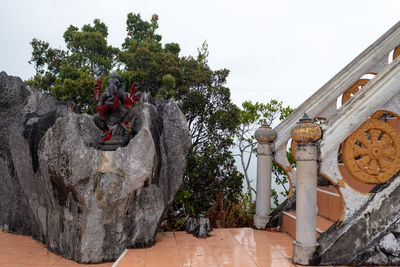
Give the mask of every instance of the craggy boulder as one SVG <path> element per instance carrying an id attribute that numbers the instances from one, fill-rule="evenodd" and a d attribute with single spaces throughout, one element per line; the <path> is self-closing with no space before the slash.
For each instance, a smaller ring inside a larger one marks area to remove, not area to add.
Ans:
<path id="1" fill-rule="evenodd" d="M 32 116 L 32 112 L 22 111 L 37 92 L 29 92 L 29 88 L 22 83 L 18 95 L 22 95 L 21 100 L 9 104 L 9 108 L 5 110 L 3 120 L 13 121 L 18 127 L 3 123 L 5 128 L 0 130 L 9 133 L 16 129 L 21 133 L 25 132 L 25 137 L 9 137 L 1 148 L 0 166 L 4 169 L 0 177 L 0 182 L 7 184 L 7 191 L 0 198 L 12 206 L 0 205 L 0 216 L 7 214 L 7 218 L 0 217 L 0 227 L 6 231 L 27 234 L 46 244 L 48 249 L 65 257 L 84 263 L 93 263 L 114 260 L 127 248 L 151 246 L 161 222 L 182 182 L 186 164 L 186 155 L 190 146 L 190 138 L 185 118 L 174 101 L 161 101 L 144 95 L 140 103 L 134 108 L 133 137 L 127 146 L 118 148 L 114 151 L 102 151 L 97 149 L 100 133 L 93 123 L 93 116 L 68 112 L 68 106 L 52 99 L 53 106 L 45 108 L 46 102 L 41 103 L 46 115 L 55 114 L 44 123 L 40 116 Z M 11 109 L 15 109 L 19 116 L 6 113 Z M 32 134 L 33 129 L 37 129 L 38 133 Z M 14 142 L 13 138 L 18 140 L 19 144 Z M 14 89 L 6 89 L 12 93 Z"/>

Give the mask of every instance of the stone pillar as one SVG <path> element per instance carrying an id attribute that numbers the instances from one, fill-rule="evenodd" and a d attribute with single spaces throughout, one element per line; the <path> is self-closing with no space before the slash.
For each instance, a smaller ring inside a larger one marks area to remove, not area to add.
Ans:
<path id="1" fill-rule="evenodd" d="M 263 124 L 255 133 L 255 137 L 258 142 L 257 153 L 257 171 L 256 204 L 256 213 L 254 216 L 254 228 L 259 229 L 265 229 L 270 217 L 271 203 L 271 176 L 272 170 L 273 148 L 273 142 L 276 137 L 275 131 L 265 124 Z"/>
<path id="2" fill-rule="evenodd" d="M 293 261 L 298 264 L 307 265 L 313 264 L 313 256 L 318 246 L 316 238 L 316 227 L 317 205 L 316 199 L 317 191 L 318 150 L 317 141 L 321 138 L 322 132 L 320 127 L 304 114 L 303 118 L 299 121 L 291 133 L 292 139 L 297 142 L 296 153 L 296 239 L 293 243 Z"/>

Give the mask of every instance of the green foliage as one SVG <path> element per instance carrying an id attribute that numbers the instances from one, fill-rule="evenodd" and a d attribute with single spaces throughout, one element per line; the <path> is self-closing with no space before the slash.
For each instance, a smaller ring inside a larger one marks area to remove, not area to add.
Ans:
<path id="1" fill-rule="evenodd" d="M 246 101 L 242 104 L 241 117 L 241 123 L 246 125 L 255 124 L 257 125 L 266 124 L 271 126 L 277 118 L 279 121 L 284 119 L 294 111 L 289 106 L 285 107 L 283 106 L 283 102 L 272 99 L 266 104 L 256 102 L 254 105 L 251 101 Z"/>
<path id="2" fill-rule="evenodd" d="M 118 54 L 119 50 L 107 44 L 108 29 L 104 23 L 95 18 L 93 26 L 89 25 L 84 25 L 80 30 L 76 27 L 71 25 L 63 35 L 68 51 L 68 55 L 67 62 L 75 68 L 89 67 L 90 73 L 95 76 L 107 75 L 111 70 L 115 64 L 114 59 Z"/>
<path id="3" fill-rule="evenodd" d="M 34 65 L 36 72 L 36 74 L 29 82 L 30 85 L 38 89 L 40 89 L 46 92 L 49 92 L 50 87 L 53 86 L 55 82 L 62 65 L 66 58 L 66 52 L 62 50 L 50 48 L 49 43 L 34 38 L 30 43 L 33 49 L 31 60 L 30 59 L 29 63 Z"/>
<path id="4" fill-rule="evenodd" d="M 219 193 L 223 193 L 224 201 L 235 203 L 239 202 L 242 185 L 242 176 L 236 169 L 233 158 L 230 153 L 229 148 L 223 144 L 218 147 L 222 149 L 218 152 L 217 147 L 212 145 L 206 145 L 201 148 L 201 151 L 194 153 L 195 146 L 193 147 L 188 156 L 188 165 L 181 190 L 190 190 L 193 192 L 188 201 L 194 206 L 194 210 L 186 210 L 185 215 L 203 215 L 211 208 L 218 197 Z"/>
<path id="5" fill-rule="evenodd" d="M 233 143 L 233 134 L 239 124 L 238 108 L 231 103 L 229 89 L 224 87 L 229 71 L 225 69 L 212 71 L 207 63 L 208 50 L 205 42 L 200 50 L 197 58 L 179 56 L 180 46 L 174 43 L 167 44 L 163 47 L 159 42 L 161 38 L 155 32 L 158 26 L 155 22 L 158 17 L 152 16 L 152 22 L 144 22 L 139 15 L 129 14 L 128 19 L 128 36 L 125 41 L 121 55 L 121 60 L 125 66 L 125 71 L 141 86 L 142 90 L 147 91 L 156 96 L 165 99 L 174 98 L 187 119 L 193 145 L 188 156 L 188 162 L 183 184 L 168 215 L 170 224 L 174 226 L 183 218 L 190 216 L 204 215 L 216 202 L 221 191 L 225 203 L 238 203 L 242 186 L 242 175 L 237 171 L 230 149 Z M 186 202 L 191 204 L 186 204 L 181 201 L 182 196 L 187 196 Z M 190 194 L 182 194 L 182 192 L 190 192 Z"/>
<path id="6" fill-rule="evenodd" d="M 154 14 L 152 17 L 150 22 L 144 21 L 141 18 L 140 14 L 129 13 L 127 17 L 127 23 L 126 21 L 127 27 L 128 36 L 127 38 L 128 40 L 132 39 L 138 42 L 150 41 L 154 41 L 158 43 L 160 42 L 162 38 L 161 35 L 155 34 L 155 31 L 159 28 L 158 21 L 158 15 Z"/>
<path id="7" fill-rule="evenodd" d="M 288 106 L 284 108 L 282 101 L 270 100 L 268 103 L 264 104 L 256 102 L 254 105 L 251 101 L 246 101 L 242 104 L 242 108 L 240 111 L 240 126 L 236 136 L 237 141 L 236 145 L 239 150 L 239 154 L 235 155 L 239 157 L 244 171 L 244 175 L 247 186 L 247 194 L 252 202 L 251 191 L 256 192 L 254 188 L 251 185 L 254 180 L 250 177 L 248 172 L 253 155 L 254 155 L 257 142 L 254 137 L 255 130 L 262 124 L 272 125 L 277 120 L 285 119 L 293 110 Z M 279 166 L 275 164 L 273 170 L 275 175 L 274 178 L 277 185 L 281 185 L 284 189 L 282 193 L 287 195 L 288 193 L 287 187 L 288 179 L 287 175 Z M 272 196 L 275 203 L 278 201 L 278 196 L 276 190 L 272 188 Z"/>
<path id="8" fill-rule="evenodd" d="M 70 65 L 63 65 L 60 70 L 59 76 L 54 85 L 51 91 L 52 95 L 61 100 L 66 101 L 71 101 L 75 103 L 79 103 L 82 111 L 88 113 L 92 114 L 96 111 L 95 106 L 95 102 L 93 98 L 93 86 L 96 82 L 96 81 L 87 68 L 77 69 L 74 68 Z"/>
<path id="9" fill-rule="evenodd" d="M 289 183 L 289 179 L 286 173 L 283 169 L 282 167 L 275 163 L 273 163 L 272 168 L 273 178 L 276 185 L 280 185 L 281 186 L 283 190 L 278 193 L 278 191 L 274 188 L 271 189 L 271 193 L 273 202 L 275 206 L 279 206 L 280 202 L 279 201 L 279 195 L 284 196 L 282 197 L 287 197 L 289 192 L 289 188 L 288 183 Z"/>
<path id="10" fill-rule="evenodd" d="M 280 185 L 282 190 L 278 193 L 276 189 L 272 189 L 272 198 L 273 202 L 276 207 L 280 204 L 279 198 L 279 194 L 285 198 L 287 197 L 289 193 L 289 189 L 290 189 L 288 184 L 289 182 L 289 178 L 285 171 L 281 166 L 276 163 L 273 163 L 272 167 L 272 171 L 273 177 L 275 184 L 279 186 Z M 286 153 L 287 158 L 291 167 L 294 168 L 296 167 L 296 163 L 294 158 L 293 155 L 289 149 Z"/>
<path id="11" fill-rule="evenodd" d="M 202 64 L 185 73 L 189 79 L 193 84 L 177 91 L 177 96 L 178 102 L 188 121 L 193 144 L 188 156 L 188 163 L 186 172 L 181 190 L 193 189 L 193 194 L 189 200 L 195 207 L 194 212 L 186 211 L 180 215 L 204 215 L 210 208 L 214 206 L 222 192 L 222 201 L 226 204 L 239 204 L 242 185 L 242 176 L 237 170 L 234 164 L 234 160 L 230 150 L 233 143 L 233 134 L 238 124 L 238 108 L 231 103 L 229 90 L 222 85 L 226 82 L 227 71 L 219 72 L 221 71 L 213 72 L 206 66 Z M 191 58 L 185 65 L 189 63 L 193 64 L 194 59 Z"/>
<path id="12" fill-rule="evenodd" d="M 167 74 L 162 77 L 162 87 L 169 89 L 174 89 L 176 85 L 176 81 L 174 77 L 172 75 L 168 74 Z"/>
<path id="13" fill-rule="evenodd" d="M 168 43 L 166 44 L 165 44 L 164 48 L 165 52 L 169 53 L 178 54 L 179 54 L 180 50 L 180 48 L 179 44 L 175 43 Z"/>
<path id="14" fill-rule="evenodd" d="M 213 205 L 208 211 L 206 215 L 214 224 L 217 227 L 223 227 L 227 228 L 248 226 L 253 225 L 253 211 L 247 209 L 250 207 L 246 205 L 246 195 L 242 195 L 241 198 L 242 200 L 238 203 L 233 203 L 229 201 L 224 200 L 223 194 L 221 191 L 217 200 Z"/>
<path id="15" fill-rule="evenodd" d="M 116 63 L 116 59 L 119 54 L 119 49 L 111 47 L 107 43 L 108 29 L 104 23 L 95 18 L 93 25 L 84 25 L 80 30 L 76 27 L 72 25 L 68 27 L 63 36 L 66 44 L 67 50 L 55 49 L 51 48 L 49 43 L 34 38 L 31 43 L 33 50 L 31 60 L 28 62 L 34 65 L 37 74 L 31 79 L 27 81 L 28 84 L 54 96 L 58 99 L 72 101 L 79 105 L 83 112 L 94 113 L 96 109 L 93 99 L 93 90 L 96 78 L 102 75 L 108 75 Z"/>
<path id="16" fill-rule="evenodd" d="M 241 217 L 253 218 L 254 215 L 256 210 L 256 205 L 255 201 L 252 200 L 252 197 L 251 192 L 247 191 L 246 193 L 242 194 L 242 204 L 239 210 L 238 211 L 238 215 L 239 213 Z"/>
<path id="17" fill-rule="evenodd" d="M 184 69 L 184 59 L 179 57 L 179 45 L 167 44 L 164 49 L 157 40 L 162 38 L 145 38 L 141 36 L 150 32 L 146 31 L 141 31 L 131 35 L 140 36 L 136 39 L 128 35 L 123 46 L 119 59 L 125 67 L 124 70 L 130 72 L 130 76 L 141 86 L 142 90 L 150 92 L 154 96 L 165 98 L 174 97 L 176 87 L 181 88 L 183 81 Z M 137 20 L 141 18 L 139 15 L 134 19 L 140 24 L 135 28 L 141 28 L 142 22 Z M 171 53 L 172 50 L 177 53 Z"/>

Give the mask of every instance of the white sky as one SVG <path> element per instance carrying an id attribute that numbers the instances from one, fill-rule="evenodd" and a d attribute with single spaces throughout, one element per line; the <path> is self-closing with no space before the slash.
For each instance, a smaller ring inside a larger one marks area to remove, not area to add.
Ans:
<path id="1" fill-rule="evenodd" d="M 374 41 L 399 20 L 400 0 L 337 0 L 333 1 L 321 0 L 249 0 L 245 1 L 227 0 L 204 0 L 200 1 L 182 0 L 116 0 L 112 1 L 98 0 L 70 0 L 66 1 L 50 0 L 3 0 L 0 9 L 0 70 L 27 80 L 34 74 L 34 67 L 28 64 L 32 50 L 29 43 L 34 37 L 47 41 L 55 48 L 65 48 L 62 35 L 70 24 L 79 27 L 92 22 L 96 17 L 105 22 L 109 30 L 109 44 L 120 47 L 126 34 L 126 17 L 129 12 L 140 13 L 147 21 L 154 12 L 159 15 L 160 33 L 163 37 L 162 42 L 175 42 L 180 44 L 182 55 L 196 55 L 198 47 L 207 39 L 210 53 L 209 63 L 213 69 L 226 68 L 231 71 L 228 81 L 234 103 L 238 105 L 247 100 L 266 102 L 272 98 L 283 101 L 287 105 L 294 107 L 299 105 Z"/>
<path id="2" fill-rule="evenodd" d="M 126 17 L 129 12 L 140 13 L 143 19 L 149 20 L 153 13 L 159 14 L 159 32 L 163 37 L 162 43 L 175 42 L 181 45 L 181 55 L 197 55 L 197 49 L 206 39 L 209 45 L 209 63 L 213 69 L 226 68 L 231 71 L 228 81 L 228 86 L 231 90 L 233 102 L 239 105 L 246 100 L 267 102 L 271 99 L 281 100 L 293 108 L 297 107 L 399 20 L 400 0 L 251 0 L 244 1 L 228 0 L 118 0 L 111 1 L 101 0 L 2 0 L 0 7 L 0 71 L 5 71 L 10 75 L 20 76 L 24 80 L 34 76 L 34 67 L 28 63 L 32 50 L 29 44 L 33 37 L 49 42 L 54 48 L 64 48 L 63 33 L 71 24 L 80 28 L 98 18 L 108 26 L 110 44 L 120 47 L 126 35 Z M 249 174 L 255 178 L 255 160 Z"/>

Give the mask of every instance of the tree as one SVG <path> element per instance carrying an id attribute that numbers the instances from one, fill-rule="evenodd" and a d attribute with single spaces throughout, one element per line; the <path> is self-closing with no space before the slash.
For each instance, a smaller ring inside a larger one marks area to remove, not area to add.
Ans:
<path id="1" fill-rule="evenodd" d="M 279 165 L 275 163 L 273 163 L 272 168 L 272 176 L 276 185 L 280 185 L 282 189 L 284 190 L 279 193 L 278 193 L 276 189 L 274 188 L 271 189 L 271 196 L 274 204 L 277 206 L 280 204 L 279 199 L 279 194 L 283 197 L 287 197 L 290 189 L 288 185 L 289 179 L 288 175 L 287 175 L 285 170 Z M 293 168 L 296 165 L 295 160 L 291 152 L 287 150 L 286 154 L 290 164 Z"/>
<path id="2" fill-rule="evenodd" d="M 290 106 L 284 107 L 282 101 L 270 100 L 271 101 L 265 104 L 256 102 L 254 105 L 251 101 L 245 101 L 242 105 L 239 115 L 240 119 L 240 126 L 236 136 L 237 141 L 236 145 L 239 151 L 235 156 L 239 157 L 242 166 L 246 184 L 247 186 L 247 194 L 252 202 L 252 192 L 256 193 L 256 190 L 252 186 L 253 181 L 249 175 L 249 169 L 252 158 L 256 151 L 257 142 L 254 137 L 255 130 L 262 124 L 272 125 L 277 119 L 280 120 L 284 119 L 294 110 L 289 107 Z M 284 192 L 288 193 L 285 183 L 287 182 L 287 175 L 285 179 L 283 171 L 278 165 L 274 164 L 273 171 L 276 183 L 282 185 L 284 188 Z M 277 193 L 273 190 L 273 194 L 275 202 L 277 201 Z"/>
<path id="3" fill-rule="evenodd" d="M 107 44 L 108 29 L 106 25 L 98 19 L 94 19 L 93 26 L 89 24 L 83 26 L 80 31 L 77 27 L 71 25 L 63 35 L 68 51 L 67 63 L 76 69 L 88 68 L 88 72 L 92 75 L 96 77 L 109 74 L 116 63 L 115 61 L 116 57 L 119 53 L 119 49 L 114 48 Z"/>
<path id="4" fill-rule="evenodd" d="M 120 50 L 107 45 L 107 26 L 96 19 L 93 26 L 85 25 L 80 29 L 71 25 L 64 34 L 67 51 L 50 50 L 49 44 L 41 41 L 32 41 L 33 52 L 31 62 L 38 70 L 35 77 L 28 82 L 42 90 L 46 91 L 60 99 L 79 103 L 84 112 L 94 112 L 96 103 L 91 98 L 96 79 L 99 75 L 106 76 L 115 66 L 126 84 L 137 83 L 140 90 L 163 99 L 175 99 L 187 120 L 193 143 L 187 158 L 188 162 L 183 184 L 176 197 L 168 216 L 171 225 L 179 227 L 187 216 L 205 215 L 221 199 L 227 205 L 240 202 L 242 186 L 242 174 L 236 170 L 234 158 L 230 150 L 233 144 L 233 138 L 239 124 L 239 109 L 231 102 L 229 89 L 225 85 L 229 73 L 228 69 L 212 70 L 207 61 L 208 49 L 206 42 L 199 50 L 197 57 L 179 55 L 181 49 L 177 43 L 161 44 L 162 36 L 157 34 L 158 24 L 158 15 L 153 15 L 149 21 L 143 20 L 139 14 L 129 13 L 127 17 L 127 35 Z M 49 52 L 57 54 L 60 59 L 58 68 L 52 68 Z M 45 79 L 48 74 L 52 79 Z"/>
<path id="5" fill-rule="evenodd" d="M 37 74 L 31 79 L 27 81 L 28 84 L 50 94 L 58 99 L 63 100 L 72 101 L 79 105 L 84 112 L 94 113 L 96 109 L 93 99 L 93 89 L 97 77 L 108 75 L 117 62 L 116 60 L 120 50 L 107 44 L 108 30 L 106 24 L 95 18 L 93 25 L 84 25 L 80 30 L 76 27 L 72 25 L 66 30 L 63 36 L 66 44 L 67 49 L 65 50 L 51 48 L 49 43 L 34 38 L 31 43 L 33 50 L 31 60 L 28 62 L 34 65 Z"/>
<path id="6" fill-rule="evenodd" d="M 161 39 L 162 39 L 161 35 L 155 34 L 155 31 L 159 28 L 158 21 L 158 15 L 156 14 L 152 15 L 150 22 L 144 21 L 141 18 L 140 14 L 129 13 L 127 16 L 127 27 L 128 37 L 127 37 L 124 45 L 131 40 L 134 40 L 138 42 L 150 41 L 154 41 L 156 44 L 160 44 Z"/>
<path id="7" fill-rule="evenodd" d="M 156 33 L 158 26 L 158 15 L 153 15 L 150 22 L 142 20 L 140 14 L 135 14 L 129 13 L 127 19 L 127 36 L 122 46 L 122 50 L 119 57 L 123 70 L 122 75 L 128 84 L 134 81 L 140 85 L 141 90 L 150 92 L 154 96 L 168 99 L 175 96 L 176 90 L 181 90 L 184 85 L 183 77 L 185 74 L 186 67 L 190 69 L 196 66 L 196 62 L 192 65 L 187 65 L 184 58 L 179 56 L 180 48 L 178 44 L 174 43 L 168 43 L 162 46 L 161 41 L 162 37 Z"/>
<path id="8" fill-rule="evenodd" d="M 136 81 L 142 90 L 147 91 L 156 96 L 165 99 L 174 98 L 187 119 L 192 141 L 192 147 L 189 152 L 187 168 L 185 173 L 183 185 L 177 195 L 169 215 L 170 223 L 180 226 L 187 216 L 205 215 L 210 208 L 215 204 L 222 191 L 224 202 L 239 203 L 242 186 L 242 175 L 237 171 L 230 148 L 233 144 L 233 135 L 239 125 L 238 108 L 231 102 L 229 89 L 225 86 L 229 71 L 225 69 L 213 71 L 207 63 L 208 47 L 205 42 L 198 51 L 197 57 L 179 57 L 180 48 L 178 44 L 174 43 L 161 44 L 161 36 L 155 33 L 158 27 L 158 16 L 154 14 L 149 22 L 143 21 L 139 14 L 128 14 L 127 25 L 128 34 L 125 40 L 120 58 L 124 66 L 122 74 L 128 82 Z"/>
<path id="9" fill-rule="evenodd" d="M 38 39 L 34 38 L 30 43 L 33 49 L 31 60 L 30 59 L 29 63 L 34 65 L 36 72 L 36 74 L 28 83 L 36 88 L 48 93 L 50 89 L 54 84 L 61 67 L 67 56 L 65 51 L 59 49 L 55 49 L 51 48 L 48 42 L 42 41 Z"/>

